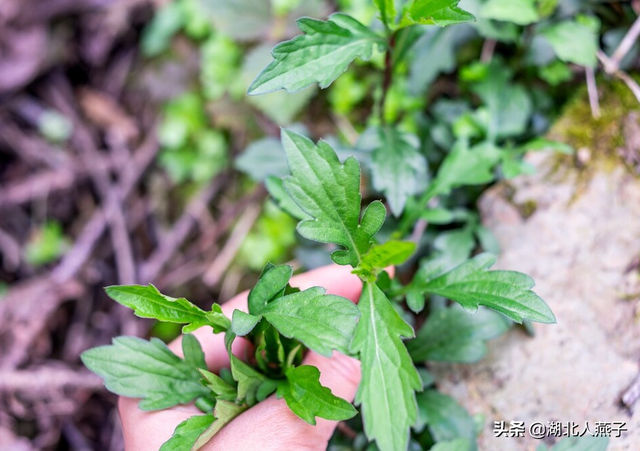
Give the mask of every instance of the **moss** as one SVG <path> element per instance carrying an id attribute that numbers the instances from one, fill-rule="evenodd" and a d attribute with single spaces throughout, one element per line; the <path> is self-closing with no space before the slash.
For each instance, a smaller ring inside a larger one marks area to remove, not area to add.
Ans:
<path id="1" fill-rule="evenodd" d="M 534 214 L 538 207 L 538 205 L 536 201 L 532 199 L 530 199 L 521 204 L 517 204 L 517 206 L 522 217 L 526 219 L 530 217 Z"/>
<path id="2" fill-rule="evenodd" d="M 502 186 L 502 196 L 512 205 L 517 209 L 520 215 L 523 219 L 527 219 L 533 215 L 536 211 L 538 207 L 537 201 L 533 199 L 529 199 L 523 202 L 516 202 L 515 199 L 516 190 L 512 184 L 508 183 L 504 183 Z"/>
<path id="3" fill-rule="evenodd" d="M 640 104 L 626 85 L 618 79 L 598 78 L 598 88 L 601 114 L 600 118 L 593 118 L 586 86 L 581 87 L 574 97 L 567 104 L 562 114 L 550 130 L 549 137 L 566 143 L 576 148 L 576 154 L 570 157 L 559 155 L 557 168 L 571 166 L 579 169 L 583 176 L 587 176 L 597 169 L 611 170 L 620 166 L 623 162 L 619 155 L 618 149 L 624 146 L 624 135 L 623 128 L 624 120 L 630 111 L 640 111 Z M 580 158 L 581 154 L 589 154 L 589 159 Z"/>

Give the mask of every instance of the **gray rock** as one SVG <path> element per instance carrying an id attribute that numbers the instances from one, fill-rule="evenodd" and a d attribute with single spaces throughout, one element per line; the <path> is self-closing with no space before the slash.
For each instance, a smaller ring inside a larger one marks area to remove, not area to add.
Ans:
<path id="1" fill-rule="evenodd" d="M 537 173 L 497 185 L 485 194 L 479 204 L 484 224 L 495 233 L 503 250 L 498 267 L 528 273 L 537 281 L 535 290 L 552 308 L 558 320 L 556 325 L 535 325 L 535 337 L 528 337 L 523 328 L 514 328 L 506 335 L 490 343 L 490 351 L 485 361 L 472 365 L 430 365 L 438 377 L 440 389 L 454 397 L 473 414 L 482 413 L 485 417 L 485 425 L 479 440 L 480 451 L 533 451 L 540 441 L 532 438 L 494 437 L 494 421 L 524 421 L 527 428 L 534 422 L 575 422 L 581 432 L 587 420 L 593 433 L 597 421 L 624 422 L 628 431 L 620 438 L 611 437 L 608 450 L 615 451 L 640 449 L 640 411 L 633 415 L 620 404 L 621 394 L 628 389 L 638 374 L 640 354 L 640 273 L 637 266 L 640 253 L 640 180 L 622 164 L 598 166 L 597 159 L 589 158 L 590 149 L 584 149 L 590 167 L 589 171 L 550 153 L 531 154 L 528 159 L 537 169 Z M 557 439 L 545 439 L 548 445 Z"/>

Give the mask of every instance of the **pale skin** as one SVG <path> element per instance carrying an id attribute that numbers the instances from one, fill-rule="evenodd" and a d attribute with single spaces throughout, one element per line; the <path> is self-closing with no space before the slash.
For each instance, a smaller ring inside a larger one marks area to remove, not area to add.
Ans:
<path id="1" fill-rule="evenodd" d="M 338 423 L 318 418 L 316 427 L 309 425 L 291 412 L 283 399 L 277 399 L 274 395 L 244 412 L 223 428 L 202 450 L 207 451 L 267 451 L 271 450 L 324 451 Z M 126 451 L 157 451 L 170 437 L 177 425 L 191 416 L 201 413 L 194 405 L 180 406 L 161 411 L 145 412 L 138 409 L 138 399 L 120 397 L 118 406 L 124 433 Z M 353 402 L 360 379 L 360 364 L 356 359 L 335 353 L 330 359 L 309 351 L 303 363 L 316 366 L 321 372 L 320 382 L 338 396 Z M 291 281 L 292 286 L 305 289 L 315 286 L 326 287 L 327 293 L 343 296 L 356 303 L 361 293 L 362 284 L 358 277 L 350 273 L 350 267 L 327 266 L 294 277 Z M 224 334 L 214 335 L 210 328 L 201 328 L 194 333 L 202 345 L 209 370 L 216 372 L 230 364 L 224 344 Z M 223 304 L 223 311 L 230 317 L 234 309 L 247 310 L 247 291 Z M 247 342 L 236 338 L 232 352 L 241 358 L 247 352 Z M 179 339 L 169 345 L 173 352 L 181 356 L 181 344 Z"/>

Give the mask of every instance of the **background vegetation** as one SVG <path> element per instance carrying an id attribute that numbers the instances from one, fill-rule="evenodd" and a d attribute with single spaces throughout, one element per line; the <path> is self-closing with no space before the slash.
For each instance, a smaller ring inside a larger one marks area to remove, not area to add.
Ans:
<path id="1" fill-rule="evenodd" d="M 327 250 L 294 235 L 295 221 L 268 199 L 262 184 L 268 176 L 288 173 L 278 137 L 281 125 L 331 142 L 341 155 L 355 154 L 365 170 L 363 187 L 367 200 L 384 198 L 394 216 L 383 233 L 398 229 L 421 245 L 415 258 L 399 270 L 399 278 L 409 281 L 424 254 L 450 268 L 480 250 L 498 251 L 495 239 L 480 223 L 474 204 L 488 184 L 531 171 L 521 155 L 550 147 L 572 159 L 585 138 L 579 130 L 572 132 L 573 142 L 561 144 L 543 138 L 576 91 L 588 90 L 592 104 L 583 113 L 600 117 L 604 126 L 611 126 L 607 108 L 599 106 L 597 88 L 614 81 L 620 98 L 633 103 L 639 95 L 633 72 L 638 71 L 637 19 L 640 8 L 638 1 L 544 0 L 463 0 L 460 6 L 477 16 L 475 23 L 443 28 L 423 27 L 399 35 L 395 49 L 408 57 L 395 65 L 391 81 L 379 83 L 388 64 L 379 54 L 353 68 L 325 91 L 312 87 L 290 96 L 282 91 L 256 97 L 245 96 L 252 79 L 269 63 L 272 45 L 299 33 L 294 19 L 303 16 L 325 19 L 333 11 L 345 11 L 366 24 L 378 21 L 371 1 L 179 0 L 163 2 L 101 0 L 32 2 L 9 0 L 0 5 L 0 211 L 0 293 L 0 393 L 0 439 L 20 449 L 121 449 L 121 440 L 112 397 L 80 366 L 79 353 L 121 334 L 174 338 L 180 327 L 140 321 L 105 297 L 102 286 L 154 282 L 164 293 L 184 296 L 203 307 L 251 286 L 265 263 L 291 263 L 302 269 L 329 263 Z M 448 192 L 425 210 L 419 201 L 445 157 L 455 150 L 460 153 L 458 177 L 448 180 Z M 405 144 L 403 154 L 381 153 L 375 126 L 397 123 Z M 464 411 L 458 413 L 465 428 L 473 430 L 474 422 Z M 479 359 L 485 351 L 474 350 L 460 359 Z M 498 323 L 487 339 L 505 330 Z"/>

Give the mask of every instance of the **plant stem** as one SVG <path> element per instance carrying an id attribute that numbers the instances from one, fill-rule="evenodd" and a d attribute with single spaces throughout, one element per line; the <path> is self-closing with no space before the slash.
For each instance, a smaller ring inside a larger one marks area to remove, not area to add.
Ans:
<path id="1" fill-rule="evenodd" d="M 416 224 L 422 212 L 426 207 L 429 201 L 438 194 L 438 186 L 432 183 L 427 190 L 423 193 L 417 202 L 417 206 L 408 212 L 401 220 L 396 233 L 399 237 L 403 237 L 408 233 L 410 228 Z"/>
<path id="2" fill-rule="evenodd" d="M 385 55 L 385 67 L 382 85 L 382 94 L 380 100 L 379 112 L 381 125 L 386 125 L 385 112 L 385 105 L 388 92 L 392 84 L 393 78 L 393 51 L 395 47 L 396 39 L 396 32 L 390 33 L 388 49 Z"/>

